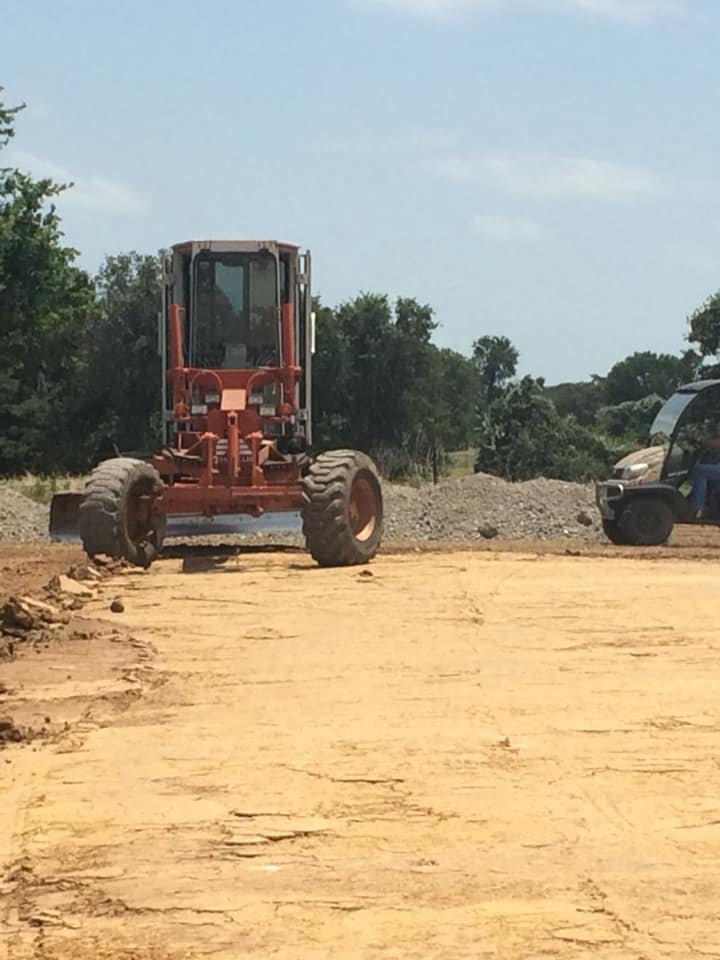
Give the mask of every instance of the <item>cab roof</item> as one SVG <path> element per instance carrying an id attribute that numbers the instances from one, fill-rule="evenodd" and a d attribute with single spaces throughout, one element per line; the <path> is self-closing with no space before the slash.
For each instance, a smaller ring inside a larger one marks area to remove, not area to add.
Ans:
<path id="1" fill-rule="evenodd" d="M 709 388 L 720 386 L 720 379 L 712 379 L 708 380 L 702 380 L 689 383 L 678 387 L 675 392 L 678 393 L 699 393 Z"/>
<path id="2" fill-rule="evenodd" d="M 195 239 L 173 244 L 173 249 L 188 249 L 195 248 L 221 250 L 256 250 L 266 247 L 272 247 L 299 250 L 301 245 L 289 242 L 266 239 Z"/>

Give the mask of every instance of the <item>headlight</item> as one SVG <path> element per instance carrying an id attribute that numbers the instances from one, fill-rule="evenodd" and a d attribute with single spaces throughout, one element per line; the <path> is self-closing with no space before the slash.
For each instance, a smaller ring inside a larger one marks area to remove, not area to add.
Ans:
<path id="1" fill-rule="evenodd" d="M 649 465 L 646 463 L 639 463 L 623 468 L 622 473 L 622 479 L 630 480 L 642 477 L 649 469 Z"/>

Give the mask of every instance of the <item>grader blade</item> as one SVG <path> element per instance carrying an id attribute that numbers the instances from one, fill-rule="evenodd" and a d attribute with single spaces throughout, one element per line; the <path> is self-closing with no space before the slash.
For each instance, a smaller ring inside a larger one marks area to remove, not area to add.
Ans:
<path id="1" fill-rule="evenodd" d="M 79 532 L 79 508 L 82 494 L 78 492 L 62 492 L 54 495 L 51 502 L 49 526 L 49 535 L 52 540 L 67 541 L 76 541 L 80 539 Z"/>

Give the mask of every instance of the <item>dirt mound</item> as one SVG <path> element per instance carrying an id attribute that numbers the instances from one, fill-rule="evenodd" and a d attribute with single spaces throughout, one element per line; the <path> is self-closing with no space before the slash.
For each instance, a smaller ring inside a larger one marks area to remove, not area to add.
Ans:
<path id="1" fill-rule="evenodd" d="M 39 590 L 34 577 L 28 577 L 27 592 L 8 596 L 0 605 L 0 665 L 6 666 L 9 661 L 14 661 L 23 649 L 34 649 L 37 654 L 49 648 L 80 639 L 85 640 L 95 635 L 97 629 L 88 622 L 76 619 L 77 612 L 82 610 L 86 602 L 97 597 L 97 585 L 126 567 L 122 561 L 98 559 L 94 561 L 87 560 L 72 563 L 66 573 L 58 572 Z M 16 722 L 17 718 L 3 711 L 9 705 L 5 698 L 13 693 L 4 683 L 0 683 L 0 751 L 5 745 L 44 736 L 49 732 L 51 721 L 46 716 L 44 726 Z"/>
<path id="2" fill-rule="evenodd" d="M 415 540 L 457 542 L 471 542 L 486 539 L 537 539 L 542 540 L 568 537 L 593 541 L 601 538 L 601 529 L 592 486 L 541 478 L 519 483 L 510 483 L 495 476 L 479 473 L 416 488 L 391 484 L 384 484 L 385 540 Z"/>
<path id="3" fill-rule="evenodd" d="M 85 603 L 96 596 L 95 588 L 99 582 L 107 579 L 126 567 L 123 561 L 98 559 L 94 561 L 77 562 L 71 565 L 66 574 L 58 573 L 53 576 L 38 596 L 30 592 L 23 595 L 11 595 L 0 607 L 0 660 L 13 658 L 17 642 L 36 644 L 46 643 L 54 636 L 58 636 L 71 621 L 72 613 L 82 609 Z"/>
<path id="4" fill-rule="evenodd" d="M 49 512 L 48 507 L 28 498 L 6 486 L 0 485 L 0 541 L 14 541 L 46 539 L 48 535 L 48 526 Z"/>
<path id="5" fill-rule="evenodd" d="M 593 542 L 602 538 L 592 486 L 540 478 L 521 483 L 510 483 L 500 478 L 485 474 L 477 474 L 416 487 L 385 483 L 383 487 L 385 503 L 385 542 L 409 541 L 472 542 L 498 538 L 502 540 L 570 538 Z M 48 509 L 12 490 L 0 486 L 0 541 L 47 540 Z M 230 543 L 241 545 L 266 544 L 302 546 L 304 541 L 298 530 L 280 530 L 269 533 L 230 534 L 191 538 L 175 538 L 166 546 L 172 551 L 171 543 L 207 544 Z"/>

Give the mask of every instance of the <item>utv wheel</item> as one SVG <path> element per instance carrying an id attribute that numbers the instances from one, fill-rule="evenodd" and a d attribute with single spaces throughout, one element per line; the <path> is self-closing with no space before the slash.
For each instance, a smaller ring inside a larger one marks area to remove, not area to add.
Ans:
<path id="1" fill-rule="evenodd" d="M 607 538 L 615 545 L 628 545 L 629 542 L 620 527 L 618 519 L 604 519 L 602 521 L 602 528 Z"/>
<path id="2" fill-rule="evenodd" d="M 315 459 L 303 481 L 303 531 L 308 549 L 315 560 L 322 566 L 343 566 L 367 563 L 376 555 L 381 542 L 383 518 L 383 506 L 380 480 L 372 460 L 364 454 L 349 450 L 340 450 L 322 454 Z"/>
<path id="3" fill-rule="evenodd" d="M 137 566 L 148 567 L 160 552 L 165 530 L 165 519 L 156 506 L 155 499 L 163 492 L 163 485 L 158 473 L 151 465 L 139 460 L 127 458 L 115 458 L 100 463 L 92 473 L 85 487 L 79 509 L 79 529 L 84 548 L 90 557 L 101 554 L 124 559 Z"/>
<path id="4" fill-rule="evenodd" d="M 671 534 L 674 523 L 672 511 L 668 504 L 659 497 L 642 496 L 633 498 L 624 508 L 619 519 L 619 528 L 627 544 L 638 546 L 656 546 L 664 543 Z"/>

